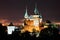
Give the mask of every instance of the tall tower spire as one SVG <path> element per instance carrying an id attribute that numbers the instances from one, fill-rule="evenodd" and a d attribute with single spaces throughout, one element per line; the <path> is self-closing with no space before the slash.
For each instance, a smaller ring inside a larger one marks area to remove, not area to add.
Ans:
<path id="1" fill-rule="evenodd" d="M 39 14 L 39 12 L 37 8 L 37 4 L 35 2 L 35 7 L 34 12 L 35 14 Z"/>
<path id="2" fill-rule="evenodd" d="M 26 9 L 25 13 L 24 18 L 28 18 L 27 6 L 26 5 Z"/>

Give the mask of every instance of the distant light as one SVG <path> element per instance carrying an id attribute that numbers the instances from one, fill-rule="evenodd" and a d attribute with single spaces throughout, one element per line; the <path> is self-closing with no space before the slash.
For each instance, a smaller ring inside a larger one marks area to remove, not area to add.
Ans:
<path id="1" fill-rule="evenodd" d="M 1 24 L 4 26 L 5 26 L 5 24 Z"/>
<path id="2" fill-rule="evenodd" d="M 48 28 L 48 26 L 44 26 L 44 28 Z"/>

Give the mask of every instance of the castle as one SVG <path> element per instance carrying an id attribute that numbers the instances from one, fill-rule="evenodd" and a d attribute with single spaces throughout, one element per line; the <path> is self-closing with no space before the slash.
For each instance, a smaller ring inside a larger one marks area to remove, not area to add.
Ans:
<path id="1" fill-rule="evenodd" d="M 38 31 L 40 31 L 40 26 L 42 22 L 42 16 L 39 12 L 37 8 L 37 4 L 36 6 L 35 4 L 34 15 L 30 15 L 29 17 L 27 10 L 27 6 L 26 9 L 24 17 L 24 28 L 20 31 L 25 32 L 26 31 L 33 32 L 33 30 Z"/>

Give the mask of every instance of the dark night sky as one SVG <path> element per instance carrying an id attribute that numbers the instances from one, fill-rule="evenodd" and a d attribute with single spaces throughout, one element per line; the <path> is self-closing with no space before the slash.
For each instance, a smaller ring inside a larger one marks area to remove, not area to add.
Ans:
<path id="1" fill-rule="evenodd" d="M 44 20 L 47 20 L 48 19 L 52 21 L 60 21 L 60 17 L 59 19 L 60 15 L 60 1 L 58 0 L 0 0 L 0 19 L 7 19 L 13 21 L 19 21 L 17 20 L 23 19 L 24 14 L 26 5 L 27 5 L 28 9 L 29 16 L 31 14 L 35 14 L 33 13 L 35 4 L 36 2 L 37 4 L 39 12 L 42 14 Z"/>

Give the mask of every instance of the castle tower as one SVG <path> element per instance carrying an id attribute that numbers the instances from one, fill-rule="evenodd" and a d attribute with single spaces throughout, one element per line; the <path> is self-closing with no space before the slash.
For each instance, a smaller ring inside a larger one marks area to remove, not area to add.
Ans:
<path id="1" fill-rule="evenodd" d="M 40 17 L 38 9 L 37 8 L 37 4 L 35 4 L 34 14 L 36 15 L 33 15 L 34 19 L 34 25 L 38 27 L 39 25 L 40 18 L 39 19 L 39 15 Z"/>
<path id="2" fill-rule="evenodd" d="M 24 25 L 28 24 L 25 22 L 28 20 L 29 16 L 28 17 L 27 6 L 26 8 L 24 18 L 25 18 L 24 21 Z"/>

